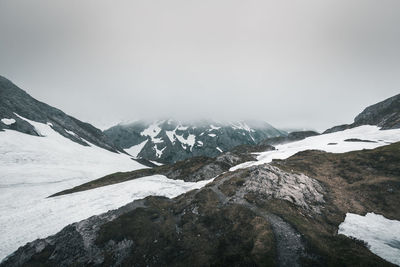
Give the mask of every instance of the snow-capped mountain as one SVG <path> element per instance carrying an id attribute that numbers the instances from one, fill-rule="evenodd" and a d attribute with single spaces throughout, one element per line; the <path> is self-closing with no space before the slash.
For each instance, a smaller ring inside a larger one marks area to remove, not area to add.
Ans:
<path id="1" fill-rule="evenodd" d="M 171 163 L 191 157 L 196 156 L 205 156 L 214 157 L 239 145 L 249 144 L 256 144 L 267 138 L 274 137 L 285 136 L 287 133 L 276 129 L 267 123 L 258 121 L 242 121 L 226 123 L 203 120 L 205 121 L 185 123 L 169 119 L 171 120 L 161 120 L 149 122 L 143 121 L 139 121 L 128 124 L 120 124 L 104 131 L 105 135 L 117 145 L 133 156 L 165 163 Z"/>
<path id="2" fill-rule="evenodd" d="M 43 135 L 30 123 L 23 118 L 37 122 L 47 124 L 55 131 L 64 137 L 84 146 L 89 146 L 90 143 L 102 148 L 112 151 L 118 151 L 114 144 L 108 140 L 101 131 L 90 124 L 86 123 L 66 114 L 62 111 L 46 104 L 35 99 L 4 77 L 0 76 L 0 131 L 7 129 L 13 130 L 35 136 Z"/>

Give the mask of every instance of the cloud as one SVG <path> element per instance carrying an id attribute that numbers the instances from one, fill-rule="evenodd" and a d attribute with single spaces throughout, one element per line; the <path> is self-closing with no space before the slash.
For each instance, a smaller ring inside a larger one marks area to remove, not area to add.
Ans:
<path id="1" fill-rule="evenodd" d="M 309 127 L 323 129 L 339 123 L 351 122 L 354 116 L 366 106 L 398 93 L 400 86 L 400 27 L 400 2 L 388 0 L 378 1 L 367 0 L 289 1 L 227 1 L 154 0 L 150 1 L 100 1 L 2 0 L 0 7 L 0 74 L 11 79 L 34 96 L 71 114 L 98 125 L 114 121 L 140 118 L 174 116 L 183 119 L 205 117 L 225 119 L 248 118 L 265 120 L 279 127 Z"/>

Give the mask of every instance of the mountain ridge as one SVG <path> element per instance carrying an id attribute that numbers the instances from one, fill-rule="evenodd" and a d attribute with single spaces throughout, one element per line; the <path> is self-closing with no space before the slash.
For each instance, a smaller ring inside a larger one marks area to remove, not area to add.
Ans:
<path id="1" fill-rule="evenodd" d="M 375 125 L 379 127 L 384 130 L 389 129 L 393 129 L 400 128 L 400 94 L 391 97 L 372 105 L 367 107 L 359 114 L 354 118 L 354 122 L 351 124 L 346 124 L 335 126 L 324 131 L 324 133 L 330 133 L 343 130 L 353 128 L 362 125 Z"/>
<path id="2" fill-rule="evenodd" d="M 184 122 L 168 119 L 169 120 L 147 121 L 137 121 L 127 124 L 119 124 L 104 131 L 104 134 L 119 146 L 123 148 L 133 156 L 166 163 L 172 163 L 195 156 L 204 156 L 213 157 L 229 150 L 238 145 L 254 145 L 269 137 L 286 136 L 286 132 L 276 129 L 266 122 L 252 121 L 224 122 L 220 122 L 209 120 L 201 120 L 193 122 Z"/>
<path id="3" fill-rule="evenodd" d="M 42 123 L 50 123 L 52 128 L 61 135 L 75 142 L 85 146 L 89 146 L 88 142 L 113 152 L 124 152 L 123 150 L 115 146 L 100 130 L 88 123 L 79 120 L 65 113 L 59 109 L 37 100 L 31 96 L 25 91 L 17 86 L 9 80 L 4 77 L 0 76 L 0 131 L 6 129 L 15 130 L 27 134 L 36 136 L 40 136 L 32 125 L 23 118 Z"/>

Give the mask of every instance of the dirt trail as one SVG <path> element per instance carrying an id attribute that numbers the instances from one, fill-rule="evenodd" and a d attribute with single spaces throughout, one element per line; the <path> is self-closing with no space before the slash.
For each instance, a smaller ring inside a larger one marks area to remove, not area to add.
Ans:
<path id="1" fill-rule="evenodd" d="M 284 267 L 289 266 L 300 266 L 300 257 L 305 254 L 305 245 L 301 238 L 300 233 L 295 230 L 291 225 L 278 216 L 262 210 L 242 198 L 235 198 L 234 203 L 242 205 L 251 210 L 256 214 L 268 221 L 271 225 L 275 238 L 278 257 L 278 266 Z M 216 182 L 210 187 L 217 196 L 222 204 L 223 206 L 232 200 L 226 196 L 218 187 L 231 177 L 227 176 Z"/>

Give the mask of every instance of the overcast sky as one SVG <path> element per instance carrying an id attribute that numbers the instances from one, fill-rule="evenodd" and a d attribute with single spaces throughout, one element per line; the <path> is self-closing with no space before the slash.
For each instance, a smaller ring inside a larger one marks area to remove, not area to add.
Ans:
<path id="1" fill-rule="evenodd" d="M 34 97 L 81 119 L 102 127 L 117 121 L 152 117 L 171 116 L 181 118 L 243 119 L 248 118 L 264 120 L 278 127 L 325 129 L 334 125 L 351 122 L 363 108 L 400 92 L 400 1 L 396 0 L 209 0 L 107 0 L 0 0 L 0 75 L 7 77 Z"/>

